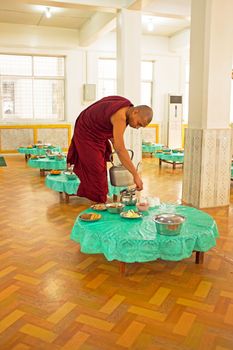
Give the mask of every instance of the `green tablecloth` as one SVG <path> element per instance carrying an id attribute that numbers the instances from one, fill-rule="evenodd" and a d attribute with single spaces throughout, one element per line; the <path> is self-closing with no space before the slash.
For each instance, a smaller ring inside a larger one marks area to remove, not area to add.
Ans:
<path id="1" fill-rule="evenodd" d="M 61 147 L 58 146 L 54 147 L 50 146 L 45 148 L 32 147 L 34 148 L 20 147 L 17 149 L 19 153 L 25 154 L 38 155 L 45 155 L 48 150 L 52 151 L 53 152 L 61 152 Z"/>
<path id="2" fill-rule="evenodd" d="M 0 156 L 0 167 L 4 166 L 8 166 L 7 165 L 3 156 Z"/>
<path id="3" fill-rule="evenodd" d="M 169 154 L 159 153 L 155 153 L 155 158 L 159 158 L 159 159 L 168 161 L 172 162 L 176 162 L 183 163 L 184 159 L 184 153 L 173 153 Z"/>
<path id="4" fill-rule="evenodd" d="M 163 146 L 162 144 L 158 144 L 146 145 L 142 144 L 142 152 L 145 153 L 153 153 L 157 150 L 161 150 Z"/>
<path id="5" fill-rule="evenodd" d="M 61 175 L 47 175 L 45 183 L 47 187 L 53 190 L 60 192 L 65 192 L 70 195 L 78 193 L 77 192 L 77 191 L 80 181 L 78 177 L 74 180 L 68 180 L 66 176 L 63 174 L 59 174 Z M 109 196 L 117 195 L 120 194 L 121 189 L 122 190 L 126 188 L 124 187 L 116 187 L 111 185 L 110 181 L 108 181 L 108 187 L 109 191 L 108 192 Z"/>
<path id="6" fill-rule="evenodd" d="M 31 167 L 36 168 L 47 170 L 51 169 L 60 170 L 64 170 L 67 168 L 66 159 L 65 157 L 63 160 L 55 160 L 46 158 L 42 158 L 40 159 L 31 159 L 28 161 L 28 165 Z"/>
<path id="7" fill-rule="evenodd" d="M 159 207 L 148 211 L 146 215 L 141 219 L 126 219 L 122 218 L 117 214 L 111 214 L 107 212 L 101 212 L 102 217 L 99 221 L 93 222 L 84 222 L 77 218 L 72 230 L 71 239 L 79 243 L 83 253 L 93 254 L 102 253 L 110 261 L 115 259 L 124 262 L 141 262 L 152 261 L 158 259 L 177 261 L 190 257 L 194 250 L 205 252 L 216 245 L 216 239 L 219 235 L 215 221 L 207 214 L 194 208 L 183 206 L 176 206 L 176 212 L 185 216 L 186 220 L 183 226 L 181 234 L 177 236 L 164 236 L 157 234 L 155 224 L 152 218 L 160 211 Z M 89 209 L 83 212 L 89 212 L 94 210 Z"/>
<path id="8" fill-rule="evenodd" d="M 233 166 L 231 166 L 231 178 L 233 178 Z"/>

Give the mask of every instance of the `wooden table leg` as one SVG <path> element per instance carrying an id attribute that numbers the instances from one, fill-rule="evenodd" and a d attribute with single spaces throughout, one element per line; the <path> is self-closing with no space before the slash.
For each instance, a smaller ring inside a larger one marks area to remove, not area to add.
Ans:
<path id="1" fill-rule="evenodd" d="M 113 195 L 113 202 L 117 202 L 118 200 L 118 195 L 114 194 Z"/>
<path id="2" fill-rule="evenodd" d="M 40 176 L 45 176 L 45 170 L 44 169 L 40 169 Z"/>
<path id="3" fill-rule="evenodd" d="M 173 169 L 177 168 L 176 167 L 176 163 L 174 161 L 173 163 Z"/>
<path id="4" fill-rule="evenodd" d="M 121 262 L 120 260 L 119 265 L 120 263 L 119 267 L 121 276 L 123 276 L 125 274 L 126 264 L 125 262 Z"/>
<path id="5" fill-rule="evenodd" d="M 63 199 L 63 192 L 59 192 L 59 197 L 61 202 Z"/>
<path id="6" fill-rule="evenodd" d="M 203 264 L 204 260 L 204 252 L 196 251 L 196 255 L 195 262 L 197 264 Z"/>
<path id="7" fill-rule="evenodd" d="M 161 158 L 159 158 L 159 166 L 161 169 L 162 162 Z"/>
<path id="8" fill-rule="evenodd" d="M 69 195 L 67 193 L 63 193 L 65 194 L 65 202 L 68 203 L 69 203 Z"/>

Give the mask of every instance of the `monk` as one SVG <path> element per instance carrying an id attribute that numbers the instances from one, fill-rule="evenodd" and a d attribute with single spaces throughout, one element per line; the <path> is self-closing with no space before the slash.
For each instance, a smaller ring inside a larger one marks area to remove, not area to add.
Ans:
<path id="1" fill-rule="evenodd" d="M 82 111 L 77 119 L 75 124 L 73 137 L 68 151 L 67 160 L 68 166 L 74 165 L 74 171 L 80 180 L 80 184 L 78 190 L 77 195 L 81 197 L 85 197 L 94 202 L 101 203 L 106 203 L 108 190 L 106 161 L 109 161 L 109 156 L 112 152 L 109 140 L 111 140 L 121 162 L 124 167 L 128 169 L 133 176 L 136 187 L 139 191 L 143 189 L 143 183 L 126 149 L 123 136 L 125 130 L 128 125 L 136 129 L 147 126 L 152 119 L 153 113 L 151 108 L 143 105 L 134 107 L 132 103 L 126 98 L 119 96 L 110 96 L 101 99 Z"/>

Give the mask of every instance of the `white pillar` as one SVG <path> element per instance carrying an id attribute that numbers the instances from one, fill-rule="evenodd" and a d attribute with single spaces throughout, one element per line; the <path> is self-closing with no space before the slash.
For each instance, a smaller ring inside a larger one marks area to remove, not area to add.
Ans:
<path id="1" fill-rule="evenodd" d="M 198 207 L 209 207 L 229 205 L 230 181 L 231 145 L 230 116 L 230 100 L 231 78 L 233 46 L 233 23 L 232 19 L 233 5 L 233 0 L 192 0 L 191 23 L 190 64 L 189 124 L 185 137 L 185 149 L 183 191 L 183 201 Z"/>
<path id="2" fill-rule="evenodd" d="M 118 94 L 127 98 L 135 105 L 140 105 L 140 91 L 141 69 L 141 15 L 139 11 L 124 10 L 120 11 L 117 17 L 117 88 Z M 125 134 L 125 143 L 128 148 L 133 149 L 135 153 L 134 160 L 135 166 L 141 159 L 141 129 L 137 130 L 127 127 Z"/>

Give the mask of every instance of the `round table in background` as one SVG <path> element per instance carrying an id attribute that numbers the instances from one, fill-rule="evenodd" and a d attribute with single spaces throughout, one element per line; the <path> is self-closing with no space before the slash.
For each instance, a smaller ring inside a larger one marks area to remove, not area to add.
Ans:
<path id="1" fill-rule="evenodd" d="M 163 146 L 162 144 L 158 144 L 154 143 L 150 145 L 144 144 L 142 144 L 142 153 L 150 153 L 152 157 L 153 152 L 154 153 L 156 152 L 154 151 L 160 150 L 164 147 Z"/>
<path id="2" fill-rule="evenodd" d="M 160 153 L 155 153 L 154 157 L 159 159 L 159 167 L 163 166 L 162 165 L 162 162 L 168 163 L 173 165 L 173 169 L 177 168 L 176 167 L 176 165 L 183 165 L 184 159 L 184 153 L 180 153 L 178 152 L 174 153 L 172 152 L 168 154 L 167 153 L 159 152 Z"/>
<path id="3" fill-rule="evenodd" d="M 185 206 L 175 206 L 175 212 L 186 217 L 181 233 L 176 236 L 166 236 L 158 234 L 153 219 L 156 214 L 161 213 L 161 208 L 157 207 L 144 213 L 142 219 L 126 219 L 117 214 L 112 214 L 106 211 L 101 212 L 102 217 L 99 221 L 93 222 L 89 222 L 81 221 L 78 216 L 71 232 L 71 239 L 80 244 L 81 252 L 89 254 L 103 254 L 108 261 L 118 260 L 120 263 L 121 272 L 124 272 L 126 263 L 143 262 L 153 261 L 159 259 L 173 261 L 178 261 L 189 257 L 196 251 L 196 263 L 201 263 L 204 257 L 204 253 L 216 245 L 216 238 L 219 236 L 217 227 L 215 222 L 211 216 L 204 212 L 194 208 Z M 83 213 L 93 212 L 93 209 L 87 209 Z"/>
<path id="4" fill-rule="evenodd" d="M 47 187 L 53 190 L 65 195 L 66 202 L 69 202 L 69 197 L 72 196 L 77 195 L 78 185 L 79 187 L 80 181 L 78 177 L 77 178 L 73 180 L 68 180 L 65 174 L 61 173 L 60 175 L 48 175 L 47 174 L 45 183 Z M 111 197 L 113 197 L 113 201 L 117 200 L 117 196 L 119 195 L 121 190 L 125 189 L 125 187 L 118 187 L 112 186 L 109 180 L 108 181 L 108 190 L 109 188 L 108 195 Z"/>
<path id="5" fill-rule="evenodd" d="M 46 158 L 33 159 L 29 159 L 28 164 L 30 167 L 35 168 L 39 168 L 40 170 L 40 175 L 43 176 L 45 175 L 45 171 L 48 171 L 53 169 L 56 170 L 65 170 L 67 167 L 66 158 L 60 159 L 62 160 L 50 159 L 46 157 Z"/>
<path id="6" fill-rule="evenodd" d="M 30 148 L 26 147 L 20 147 L 17 149 L 19 153 L 24 154 L 26 161 L 32 155 L 46 155 L 47 150 L 48 151 L 57 152 L 61 152 L 61 147 L 59 146 L 49 146 L 47 147 L 34 147 Z"/>

